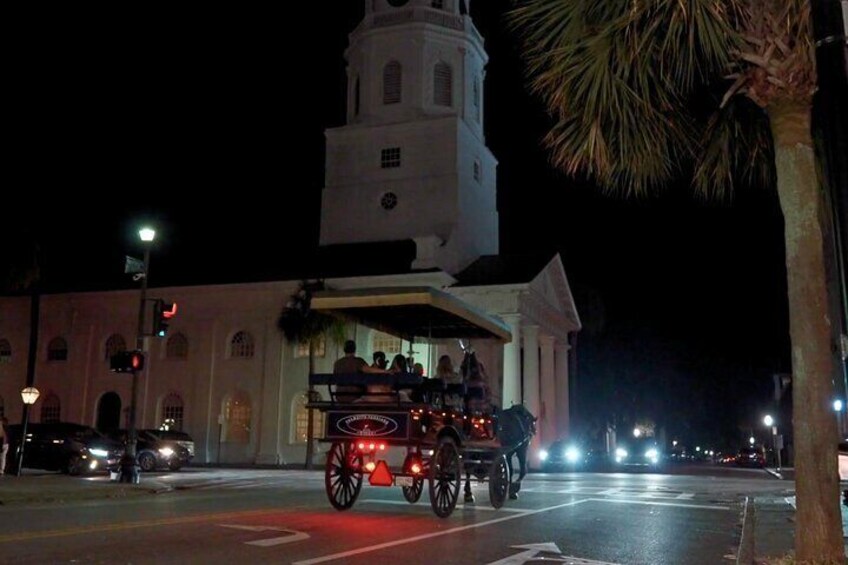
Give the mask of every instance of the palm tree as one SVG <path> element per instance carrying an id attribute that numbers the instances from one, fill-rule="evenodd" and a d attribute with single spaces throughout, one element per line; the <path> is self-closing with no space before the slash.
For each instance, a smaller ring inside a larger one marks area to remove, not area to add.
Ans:
<path id="1" fill-rule="evenodd" d="M 311 300 L 313 292 L 323 289 L 323 283 L 319 281 L 303 281 L 299 286 L 298 291 L 292 296 L 282 312 L 278 320 L 278 326 L 289 342 L 299 344 L 304 343 L 308 344 L 308 371 L 311 376 L 315 371 L 315 348 L 322 338 L 329 337 L 335 342 L 341 342 L 344 338 L 344 322 L 334 316 L 311 310 Z M 311 469 L 314 455 L 314 431 L 313 409 L 309 407 L 308 412 L 306 458 L 305 469 Z M 308 394 L 309 402 L 313 400 L 314 388 L 310 382 L 308 386 Z"/>
<path id="2" fill-rule="evenodd" d="M 828 221 L 816 172 L 811 125 L 812 99 L 817 84 L 809 0 L 646 0 L 641 2 L 610 0 L 517 0 L 509 21 L 521 38 L 532 91 L 541 96 L 555 122 L 544 141 L 552 153 L 552 165 L 570 174 L 591 177 L 608 192 L 643 196 L 693 169 L 695 190 L 706 198 L 727 198 L 741 181 L 764 184 L 774 175 L 784 220 L 792 355 L 797 507 L 794 550 L 800 562 L 840 562 L 844 559 L 836 466 L 837 425 L 828 408 L 836 368 L 832 359 L 824 237 Z M 714 111 L 707 121 L 694 108 L 702 108 L 709 92 L 716 93 Z"/>

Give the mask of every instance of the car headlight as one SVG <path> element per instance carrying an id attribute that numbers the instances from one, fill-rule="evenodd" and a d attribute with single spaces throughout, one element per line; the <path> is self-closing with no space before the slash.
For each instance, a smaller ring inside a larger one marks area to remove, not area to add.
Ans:
<path id="1" fill-rule="evenodd" d="M 580 450 L 573 446 L 566 449 L 565 453 L 565 457 L 568 462 L 573 463 L 577 462 L 580 458 L 581 455 Z"/>
<path id="2" fill-rule="evenodd" d="M 628 454 L 626 450 L 622 448 L 616 448 L 615 454 L 617 459 L 622 459 L 627 458 Z"/>
<path id="3" fill-rule="evenodd" d="M 97 457 L 108 457 L 108 453 L 105 449 L 93 448 L 88 451 L 93 455 Z"/>
<path id="4" fill-rule="evenodd" d="M 174 454 L 174 450 L 170 447 L 163 447 L 158 450 L 160 454 L 164 456 L 165 457 L 170 457 Z"/>
<path id="5" fill-rule="evenodd" d="M 539 454 L 538 455 L 540 460 L 544 461 L 548 458 L 549 454 L 546 450 L 540 450 Z"/>
<path id="6" fill-rule="evenodd" d="M 658 452 L 656 449 L 652 448 L 648 450 L 647 450 L 645 454 L 645 457 L 651 459 L 657 459 L 658 457 Z"/>

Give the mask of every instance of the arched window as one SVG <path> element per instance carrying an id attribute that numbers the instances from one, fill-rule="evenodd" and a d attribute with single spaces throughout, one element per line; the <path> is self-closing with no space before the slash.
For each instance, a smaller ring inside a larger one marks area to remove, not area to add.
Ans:
<path id="1" fill-rule="evenodd" d="M 47 361 L 63 361 L 67 360 L 68 350 L 67 342 L 62 337 L 55 337 L 48 343 L 47 354 Z"/>
<path id="2" fill-rule="evenodd" d="M 401 339 L 386 333 L 380 332 L 375 332 L 372 337 L 372 352 L 379 351 L 383 351 L 387 356 L 390 362 L 392 356 L 401 353 L 402 341 Z"/>
<path id="3" fill-rule="evenodd" d="M 306 407 L 308 400 L 308 393 L 304 392 L 295 397 L 292 402 L 292 415 L 293 419 L 291 444 L 305 444 L 308 436 L 308 410 Z M 317 410 L 313 410 L 313 434 L 314 438 L 319 438 L 323 437 L 324 427 L 324 413 Z M 317 401 L 321 399 L 319 393 L 315 393 Z"/>
<path id="4" fill-rule="evenodd" d="M 118 353 L 126 351 L 127 349 L 125 340 L 121 334 L 111 334 L 105 343 L 105 359 L 108 363 L 112 356 Z"/>
<path id="5" fill-rule="evenodd" d="M 325 357 L 326 351 L 326 342 L 325 337 L 322 333 L 314 342 L 313 349 L 313 353 L 315 357 Z M 298 343 L 295 347 L 295 358 L 303 358 L 309 356 L 309 341 Z"/>
<path id="6" fill-rule="evenodd" d="M 238 391 L 225 399 L 223 408 L 224 424 L 222 432 L 223 437 L 222 441 L 234 443 L 249 443 L 250 439 L 251 405 L 248 395 L 242 391 Z"/>
<path id="7" fill-rule="evenodd" d="M 166 344 L 166 358 L 171 359 L 183 359 L 187 358 L 188 352 L 188 341 L 185 335 L 181 333 L 176 333 L 169 337 Z"/>
<path id="8" fill-rule="evenodd" d="M 5 339 L 0 339 L 0 363 L 7 363 L 11 362 L 12 351 L 10 342 Z"/>
<path id="9" fill-rule="evenodd" d="M 452 69 L 446 62 L 438 62 L 434 69 L 434 103 L 439 106 L 452 106 Z"/>
<path id="10" fill-rule="evenodd" d="M 41 407 L 41 412 L 40 423 L 52 423 L 61 421 L 61 404 L 58 396 L 53 393 L 49 393 L 43 401 Z"/>
<path id="11" fill-rule="evenodd" d="M 391 61 L 385 65 L 383 72 L 383 104 L 388 104 L 401 103 L 402 91 L 402 69 L 401 64 L 397 61 Z"/>
<path id="12" fill-rule="evenodd" d="M 254 342 L 252 335 L 245 331 L 238 331 L 233 337 L 230 344 L 230 356 L 233 358 L 253 358 L 255 349 Z"/>
<path id="13" fill-rule="evenodd" d="M 162 422 L 160 425 L 160 429 L 174 430 L 179 431 L 183 430 L 184 409 L 184 404 L 180 395 L 172 392 L 166 395 L 162 401 Z"/>

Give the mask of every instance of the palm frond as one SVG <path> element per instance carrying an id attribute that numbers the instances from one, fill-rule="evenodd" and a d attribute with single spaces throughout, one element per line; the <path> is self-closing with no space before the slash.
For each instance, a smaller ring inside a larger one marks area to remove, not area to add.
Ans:
<path id="1" fill-rule="evenodd" d="M 687 98 L 694 88 L 727 67 L 733 49 L 738 45 L 727 6 L 735 6 L 735 0 L 723 4 L 708 0 L 647 0 L 642 2 L 535 0 L 520 0 L 508 20 L 523 42 L 531 90 L 543 99 L 555 123 L 543 142 L 552 151 L 551 164 L 571 175 L 593 176 L 607 191 L 641 195 L 678 176 L 684 163 L 690 162 L 698 142 L 694 120 L 687 107 Z"/>
<path id="2" fill-rule="evenodd" d="M 774 156 L 767 114 L 749 99 L 737 96 L 732 98 L 711 116 L 701 142 L 692 182 L 698 195 L 709 200 L 730 200 L 735 187 L 740 184 L 751 187 L 760 186 L 771 186 L 774 181 Z"/>
<path id="3" fill-rule="evenodd" d="M 323 335 L 330 337 L 334 342 L 339 343 L 344 340 L 344 321 L 331 315 L 316 311 L 311 309 L 311 303 L 312 293 L 323 288 L 323 283 L 302 281 L 296 293 L 290 299 L 278 319 L 277 325 L 289 342 L 296 343 L 314 343 Z"/>

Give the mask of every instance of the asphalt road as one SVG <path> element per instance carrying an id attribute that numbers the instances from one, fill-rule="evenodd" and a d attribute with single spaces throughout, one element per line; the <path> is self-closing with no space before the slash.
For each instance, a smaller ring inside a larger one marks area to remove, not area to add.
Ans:
<path id="1" fill-rule="evenodd" d="M 493 564 L 503 565 L 536 562 L 646 564 L 702 564 L 735 563 L 746 496 L 783 495 L 787 485 L 758 470 L 715 470 L 702 475 L 631 473 L 604 474 L 588 473 L 534 474 L 525 479 L 519 500 L 509 501 L 500 511 L 490 508 L 486 484 L 475 485 L 476 504 L 459 506 L 451 517 L 439 520 L 430 509 L 426 487 L 421 502 L 412 506 L 402 498 L 400 489 L 364 486 L 355 507 L 343 513 L 331 508 L 324 492 L 323 472 L 267 470 L 188 470 L 182 473 L 146 475 L 141 479 L 171 486 L 171 491 L 142 497 L 87 500 L 58 504 L 34 504 L 0 507 L 0 561 L 20 563 L 316 563 Z"/>

